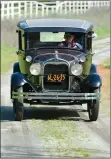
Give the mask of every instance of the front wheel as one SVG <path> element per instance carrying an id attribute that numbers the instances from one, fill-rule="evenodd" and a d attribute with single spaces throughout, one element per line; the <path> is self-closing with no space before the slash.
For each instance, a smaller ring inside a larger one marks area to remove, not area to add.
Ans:
<path id="1" fill-rule="evenodd" d="M 88 112 L 90 121 L 96 121 L 98 118 L 99 112 L 99 108 L 100 102 L 99 97 L 98 99 L 92 100 L 87 103 L 88 108 Z M 100 89 L 99 88 L 98 89 L 94 89 L 94 90 L 90 92 L 92 93 L 100 93 Z"/>
<path id="2" fill-rule="evenodd" d="M 15 117 L 16 122 L 17 121 L 21 121 L 23 118 L 24 113 L 23 100 L 24 99 L 20 98 L 18 99 L 13 99 L 13 109 Z M 15 92 L 19 92 L 17 93 L 23 92 L 23 88 L 21 87 L 17 88 L 13 91 Z"/>

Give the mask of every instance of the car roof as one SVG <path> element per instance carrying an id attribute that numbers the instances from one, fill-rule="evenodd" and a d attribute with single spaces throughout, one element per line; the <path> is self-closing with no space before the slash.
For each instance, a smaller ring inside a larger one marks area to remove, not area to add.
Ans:
<path id="1" fill-rule="evenodd" d="M 28 19 L 26 20 L 20 21 L 17 26 L 21 29 L 22 29 L 26 32 L 43 32 L 41 31 L 46 32 L 44 31 L 49 32 L 81 32 L 85 33 L 92 29 L 93 27 L 92 23 L 89 22 L 85 20 L 75 19 Z"/>

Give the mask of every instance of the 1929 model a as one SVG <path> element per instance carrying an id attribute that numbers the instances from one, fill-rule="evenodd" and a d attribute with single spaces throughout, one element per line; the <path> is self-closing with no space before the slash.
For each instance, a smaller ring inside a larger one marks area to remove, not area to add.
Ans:
<path id="1" fill-rule="evenodd" d="M 90 22 L 81 20 L 65 19 L 35 19 L 31 20 L 26 20 L 18 22 L 18 31 L 17 29 L 18 37 L 18 49 L 17 53 L 18 57 L 18 62 L 15 62 L 13 66 L 13 73 L 11 76 L 11 97 L 13 104 L 13 108 L 15 115 L 15 119 L 19 121 L 23 119 L 24 109 L 24 103 L 34 104 L 45 103 L 56 103 L 56 105 L 60 103 L 66 103 L 81 104 L 86 103 L 90 121 L 96 121 L 98 117 L 99 109 L 100 92 L 100 88 L 102 84 L 101 78 L 97 72 L 96 66 L 92 62 L 92 55 L 93 57 L 92 48 L 92 39 L 94 34 L 93 30 L 93 26 Z M 61 42 L 65 32 L 70 32 L 75 34 L 77 41 L 82 47 L 82 49 L 77 48 L 61 47 L 59 45 Z"/>

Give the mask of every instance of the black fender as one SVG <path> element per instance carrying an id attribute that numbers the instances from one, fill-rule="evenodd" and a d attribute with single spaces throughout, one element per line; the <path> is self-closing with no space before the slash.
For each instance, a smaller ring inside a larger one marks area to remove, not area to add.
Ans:
<path id="1" fill-rule="evenodd" d="M 97 73 L 97 68 L 95 64 L 91 64 L 90 73 L 90 74 Z"/>
<path id="2" fill-rule="evenodd" d="M 25 79 L 24 75 L 19 72 L 16 72 L 12 74 L 11 77 L 11 86 L 12 84 L 13 88 L 16 88 L 22 86 L 26 83 L 27 83 L 26 79 Z"/>
<path id="3" fill-rule="evenodd" d="M 102 79 L 100 75 L 96 73 L 92 73 L 94 74 L 89 74 L 85 80 L 84 81 L 84 87 L 93 88 L 98 88 L 102 86 Z"/>
<path id="4" fill-rule="evenodd" d="M 20 72 L 19 62 L 15 62 L 13 66 L 13 73 L 18 72 Z"/>
<path id="5" fill-rule="evenodd" d="M 40 86 L 36 87 L 38 86 L 35 87 L 33 84 L 33 83 L 30 82 L 24 75 L 19 72 L 16 72 L 12 74 L 11 77 L 11 90 L 10 88 L 11 94 L 11 98 L 12 96 L 12 91 L 17 88 L 21 86 L 23 86 L 24 89 L 25 84 L 28 84 L 27 87 L 28 85 L 36 92 L 40 90 Z"/>
<path id="6" fill-rule="evenodd" d="M 28 82 L 26 81 L 24 75 L 19 72 L 16 72 L 12 74 L 11 77 L 11 83 L 10 94 L 11 100 L 12 98 L 12 91 L 17 88 L 24 85 L 24 84 Z"/>

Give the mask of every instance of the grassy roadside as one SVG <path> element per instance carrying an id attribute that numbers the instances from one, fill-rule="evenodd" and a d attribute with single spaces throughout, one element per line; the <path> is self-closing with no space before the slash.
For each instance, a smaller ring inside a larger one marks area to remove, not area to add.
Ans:
<path id="1" fill-rule="evenodd" d="M 110 28 L 103 26 L 99 27 L 97 27 L 95 28 L 95 32 L 96 32 L 98 37 L 97 38 L 97 39 L 101 39 L 105 38 L 110 37 Z"/>
<path id="2" fill-rule="evenodd" d="M 37 131 L 37 135 L 39 135 L 44 141 L 44 147 L 45 151 L 49 153 L 49 155 L 54 156 L 62 156 L 79 157 L 83 157 L 85 158 L 90 157 L 90 153 L 84 148 L 83 147 L 82 145 L 86 139 L 87 142 L 88 138 L 87 133 L 81 130 L 78 130 L 78 128 L 76 124 L 72 119 L 72 121 L 64 120 L 58 119 L 60 120 L 33 120 L 33 125 Z M 79 144 L 80 141 L 81 144 Z M 77 143 L 78 142 L 78 145 Z"/>
<path id="3" fill-rule="evenodd" d="M 104 68 L 106 68 L 110 69 L 111 68 L 110 63 L 110 58 L 108 58 L 104 60 L 103 64 L 102 64 Z"/>
<path id="4" fill-rule="evenodd" d="M 98 66 L 98 73 L 101 75 L 103 84 L 102 83 L 101 92 L 102 92 L 101 99 L 101 107 L 100 107 L 102 112 L 104 112 L 109 118 L 110 116 L 110 67 L 111 69 L 110 62 L 110 58 L 108 58 L 104 60 L 102 64 Z"/>
<path id="5" fill-rule="evenodd" d="M 10 69 L 12 65 L 17 59 L 16 52 L 16 48 L 14 47 L 9 47 L 8 45 L 4 44 L 2 45 L 1 46 L 1 71 L 2 73 L 6 72 Z"/>

